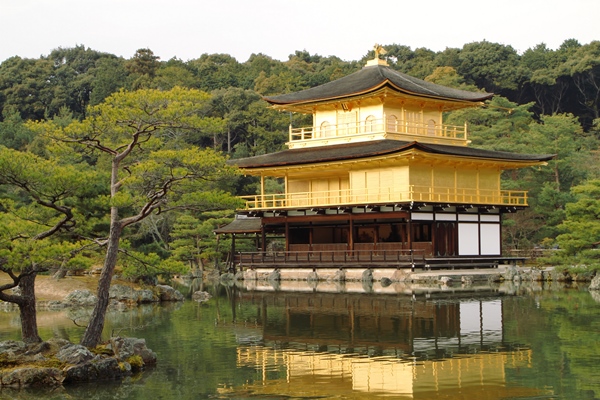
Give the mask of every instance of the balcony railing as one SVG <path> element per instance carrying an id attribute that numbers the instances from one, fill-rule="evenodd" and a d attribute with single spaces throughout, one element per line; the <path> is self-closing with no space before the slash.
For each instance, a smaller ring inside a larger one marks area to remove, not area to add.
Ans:
<path id="1" fill-rule="evenodd" d="M 324 140 L 339 137 L 347 137 L 370 134 L 380 134 L 384 133 L 399 134 L 420 137 L 439 138 L 437 139 L 467 140 L 467 125 L 458 126 L 398 120 L 373 119 L 357 123 L 349 123 L 334 125 L 330 125 L 317 128 L 315 127 L 289 128 L 289 141 Z"/>
<path id="2" fill-rule="evenodd" d="M 272 253 L 260 252 L 249 252 L 237 253 L 234 257 L 234 261 L 235 265 L 254 266 L 276 265 L 278 268 L 295 267 L 302 265 L 313 265 L 317 264 L 321 266 L 343 264 L 346 268 L 359 267 L 363 268 L 367 264 L 390 265 L 425 265 L 425 253 L 421 250 L 417 250 L 405 249 L 403 250 L 390 250 L 368 251 L 353 250 L 333 251 L 280 251 Z"/>
<path id="3" fill-rule="evenodd" d="M 345 206 L 371 204 L 382 204 L 414 201 L 419 202 L 426 202 L 491 205 L 520 206 L 527 206 L 527 191 L 492 190 L 468 188 L 464 189 L 432 187 L 409 185 L 405 189 L 391 188 L 367 189 L 352 189 L 311 192 L 302 192 L 283 194 L 273 194 L 242 196 L 246 203 L 246 209 L 285 209 L 296 208 Z"/>

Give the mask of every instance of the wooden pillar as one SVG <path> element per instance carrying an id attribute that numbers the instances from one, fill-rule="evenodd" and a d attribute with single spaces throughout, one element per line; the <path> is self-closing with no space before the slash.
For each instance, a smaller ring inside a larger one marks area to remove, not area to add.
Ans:
<path id="1" fill-rule="evenodd" d="M 423 107 L 424 109 L 424 105 L 422 102 L 421 105 L 419 113 L 419 127 L 420 125 L 419 133 L 423 135 L 427 134 L 425 124 L 424 116 L 424 112 Z"/>
<path id="2" fill-rule="evenodd" d="M 354 250 L 354 231 L 353 220 L 352 216 L 350 216 L 349 221 L 349 226 L 348 245 L 348 249 L 350 250 Z"/>
<path id="3" fill-rule="evenodd" d="M 408 219 L 407 222 L 407 238 L 408 248 L 411 250 L 413 250 L 412 236 L 412 214 L 410 214 Z"/>
<path id="4" fill-rule="evenodd" d="M 430 238 L 431 236 L 432 250 L 433 256 L 437 255 L 436 254 L 437 234 L 438 229 L 437 228 L 438 223 L 437 223 L 435 215 L 435 211 L 434 213 L 433 222 L 432 221 L 431 227 Z M 447 232 L 443 232 L 444 235 L 447 235 Z"/>
<path id="5" fill-rule="evenodd" d="M 398 239 L 401 243 L 401 249 L 405 249 L 406 237 L 406 230 L 405 223 L 401 222 L 395 225 L 398 233 Z"/>
<path id="6" fill-rule="evenodd" d="M 290 205 L 289 192 L 289 188 L 288 190 L 289 185 L 288 178 L 288 174 L 286 173 L 284 177 L 284 204 L 285 206 L 289 206 Z"/>
<path id="7" fill-rule="evenodd" d="M 265 194 L 265 183 L 264 176 L 265 175 L 261 174 L 260 187 L 261 196 L 262 202 L 261 200 L 261 205 L 263 208 L 267 206 L 266 205 L 265 199 L 266 201 Z"/>
<path id="8" fill-rule="evenodd" d="M 286 218 L 285 225 L 285 252 L 290 251 L 289 242 L 290 244 L 289 229 L 289 223 Z"/>

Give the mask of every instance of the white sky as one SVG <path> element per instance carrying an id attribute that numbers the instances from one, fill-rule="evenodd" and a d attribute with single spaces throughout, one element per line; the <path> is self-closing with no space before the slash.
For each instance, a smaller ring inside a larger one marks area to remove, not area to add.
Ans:
<path id="1" fill-rule="evenodd" d="M 102 0 L 0 0 L 0 62 L 15 55 L 25 58 L 36 58 L 48 54 L 55 48 L 79 45 L 129 58 L 140 48 L 149 48 L 164 61 L 176 57 L 184 61 L 197 58 L 204 53 L 226 53 L 244 63 L 252 53 L 262 53 L 284 62 L 297 49 L 324 56 L 334 55 L 348 61 L 361 59 L 376 43 L 406 45 L 413 49 L 423 47 L 435 51 L 441 51 L 448 47 L 460 48 L 467 43 L 485 40 L 512 46 L 520 53 L 542 42 L 554 50 L 567 39 L 573 38 L 584 44 L 600 39 L 600 0 L 363 0 Z"/>

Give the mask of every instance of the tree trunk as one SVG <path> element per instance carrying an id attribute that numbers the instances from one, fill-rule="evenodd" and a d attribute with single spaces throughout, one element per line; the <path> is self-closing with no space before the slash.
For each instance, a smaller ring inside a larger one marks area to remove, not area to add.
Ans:
<path id="1" fill-rule="evenodd" d="M 81 345 L 91 348 L 95 347 L 100 343 L 105 321 L 105 316 L 109 301 L 109 294 L 110 286 L 116 265 L 118 256 L 120 238 L 123 228 L 122 224 L 119 220 L 119 211 L 118 207 L 112 206 L 110 212 L 110 228 L 106 255 L 98 284 L 97 295 L 97 301 L 90 320 L 83 337 L 81 341 Z M 118 175 L 120 161 L 129 153 L 125 152 L 113 158 L 111 165 L 111 200 L 115 197 L 118 192 L 120 187 Z"/>
<path id="2" fill-rule="evenodd" d="M 25 343 L 38 343 L 43 341 L 38 334 L 37 319 L 35 291 L 35 286 L 36 272 L 23 276 L 20 281 L 19 286 L 21 291 L 19 300 L 17 303 L 19 307 L 21 323 L 22 339 Z"/>
<path id="3" fill-rule="evenodd" d="M 97 295 L 98 299 L 87 327 L 81 342 L 82 345 L 92 348 L 97 346 L 100 342 L 105 320 L 105 316 L 109 301 L 109 294 L 110 286 L 117 260 L 121 230 L 119 224 L 111 222 L 111 226 L 108 245 L 104 264 L 98 284 Z"/>
<path id="4" fill-rule="evenodd" d="M 109 292 L 110 286 L 117 260 L 120 239 L 122 228 L 118 220 L 118 209 L 114 207 L 111 210 L 111 218 L 109 238 L 105 260 L 98 284 L 97 295 L 98 299 L 83 337 L 81 341 L 81 345 L 91 348 L 96 347 L 100 342 L 105 320 L 105 316 L 109 301 Z"/>
<path id="5" fill-rule="evenodd" d="M 58 280 L 65 278 L 67 274 L 67 269 L 62 266 L 53 274 L 53 279 Z"/>

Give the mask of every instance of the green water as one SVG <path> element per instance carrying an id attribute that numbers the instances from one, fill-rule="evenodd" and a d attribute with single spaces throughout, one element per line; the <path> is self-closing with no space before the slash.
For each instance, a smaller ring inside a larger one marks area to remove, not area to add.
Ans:
<path id="1" fill-rule="evenodd" d="M 600 399 L 600 345 L 598 341 L 600 308 L 600 297 L 584 288 L 533 286 L 480 288 L 476 290 L 418 290 L 411 295 L 403 288 L 403 294 L 254 292 L 219 286 L 208 288 L 214 297 L 203 305 L 192 301 L 164 306 L 146 306 L 124 311 L 113 311 L 108 315 L 106 333 L 145 338 L 148 346 L 158 354 L 158 364 L 142 374 L 119 383 L 88 384 L 56 390 L 0 391 L 0 399 L 15 399 L 248 399 L 252 398 L 297 399 L 335 398 L 339 399 L 386 398 L 415 399 Z M 77 341 L 84 331 L 72 322 L 85 320 L 85 312 L 39 312 L 40 334 L 45 339 L 55 336 Z M 0 340 L 19 339 L 18 315 L 0 311 Z"/>

